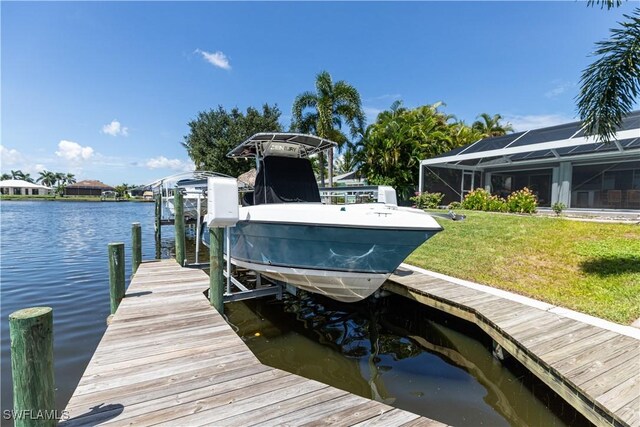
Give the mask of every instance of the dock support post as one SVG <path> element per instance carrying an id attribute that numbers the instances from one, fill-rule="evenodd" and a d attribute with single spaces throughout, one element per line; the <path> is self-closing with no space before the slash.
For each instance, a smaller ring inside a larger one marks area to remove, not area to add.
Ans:
<path id="1" fill-rule="evenodd" d="M 174 215 L 175 241 L 176 260 L 180 266 L 184 266 L 186 258 L 185 251 L 186 242 L 185 237 L 184 207 L 183 202 L 183 195 L 179 188 L 175 189 L 174 201 L 175 217 Z"/>
<path id="2" fill-rule="evenodd" d="M 161 232 L 162 200 L 162 186 L 159 191 L 154 197 L 155 201 L 155 232 L 156 254 L 156 259 L 161 259 Z"/>
<path id="3" fill-rule="evenodd" d="M 108 243 L 109 263 L 109 273 L 110 295 L 110 300 L 111 314 L 115 314 L 118 307 L 125 294 L 125 278 L 124 243 Z"/>
<path id="4" fill-rule="evenodd" d="M 141 224 L 137 222 L 132 223 L 132 274 L 135 274 L 142 260 L 141 237 Z"/>
<path id="5" fill-rule="evenodd" d="M 223 297 L 225 285 L 223 273 L 224 263 L 223 254 L 224 228 L 218 227 L 209 227 L 210 257 L 210 286 L 209 293 L 210 303 L 221 315 L 224 311 L 224 302 Z"/>
<path id="6" fill-rule="evenodd" d="M 53 360 L 53 316 L 51 307 L 34 307 L 19 310 L 9 315 L 11 361 L 13 384 L 13 403 L 16 416 L 13 424 L 17 427 L 54 426 L 58 423 L 55 418 L 55 406 Z M 44 418 L 37 419 L 38 414 L 44 414 Z"/>

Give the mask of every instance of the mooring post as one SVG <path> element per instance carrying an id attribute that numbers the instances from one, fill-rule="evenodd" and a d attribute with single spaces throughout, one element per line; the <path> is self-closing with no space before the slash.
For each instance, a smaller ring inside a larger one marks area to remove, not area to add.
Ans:
<path id="1" fill-rule="evenodd" d="M 155 232 L 156 254 L 156 259 L 161 259 L 161 232 L 162 200 L 162 187 L 160 187 L 158 193 L 154 196 L 155 202 Z"/>
<path id="2" fill-rule="evenodd" d="M 136 272 L 142 260 L 141 235 L 141 224 L 136 222 L 137 223 L 132 223 L 132 275 Z"/>
<path id="3" fill-rule="evenodd" d="M 218 227 L 210 227 L 209 230 L 210 254 L 210 286 L 209 293 L 210 303 L 221 315 L 224 311 L 224 304 L 223 297 L 225 285 L 223 275 L 224 261 L 223 256 L 224 228 Z"/>
<path id="4" fill-rule="evenodd" d="M 108 243 L 109 263 L 109 274 L 110 296 L 110 300 L 111 314 L 115 314 L 118 307 L 125 294 L 125 256 L 124 243 Z"/>
<path id="5" fill-rule="evenodd" d="M 53 359 L 53 324 L 52 307 L 34 307 L 19 310 L 9 315 L 11 361 L 13 385 L 13 401 L 15 418 L 13 423 L 17 427 L 54 426 L 58 423 L 55 418 L 55 405 Z M 38 418 L 39 413 L 43 416 Z"/>
<path id="6" fill-rule="evenodd" d="M 184 205 L 183 204 L 183 195 L 179 188 L 175 188 L 174 205 L 175 212 L 174 219 L 176 260 L 180 266 L 184 266 L 186 258 L 185 251 L 186 242 L 185 241 Z"/>

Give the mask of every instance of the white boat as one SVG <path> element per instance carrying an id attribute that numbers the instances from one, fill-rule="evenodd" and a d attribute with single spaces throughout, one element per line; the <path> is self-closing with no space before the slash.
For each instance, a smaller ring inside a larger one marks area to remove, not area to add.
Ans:
<path id="1" fill-rule="evenodd" d="M 185 218 L 190 219 L 203 218 L 207 212 L 207 201 L 206 197 L 207 183 L 207 178 L 211 176 L 226 176 L 221 174 L 205 171 L 192 171 L 165 177 L 146 186 L 152 188 L 153 192 L 161 194 L 161 211 L 163 220 L 173 220 L 175 216 L 175 209 L 174 200 L 176 191 L 181 191 L 183 195 L 183 208 Z"/>
<path id="2" fill-rule="evenodd" d="M 395 201 L 395 191 L 388 186 L 385 192 L 384 202 L 346 205 L 323 205 L 308 156 L 333 147 L 335 143 L 315 136 L 289 133 L 261 133 L 253 136 L 230 152 L 228 156 L 234 158 L 255 157 L 258 171 L 253 192 L 245 193 L 239 212 L 239 220 L 235 226 L 228 229 L 232 263 L 258 272 L 265 276 L 288 283 L 299 288 L 345 302 L 359 301 L 374 293 L 407 256 L 423 243 L 442 229 L 432 217 L 421 210 L 398 207 Z"/>

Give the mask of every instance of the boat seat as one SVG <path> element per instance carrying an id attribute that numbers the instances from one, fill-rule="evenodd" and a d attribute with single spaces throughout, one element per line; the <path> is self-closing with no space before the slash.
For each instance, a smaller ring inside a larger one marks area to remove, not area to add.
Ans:
<path id="1" fill-rule="evenodd" d="M 321 202 L 319 191 L 310 161 L 305 158 L 297 158 L 273 156 L 269 156 L 262 159 L 254 187 L 254 204 L 309 202 Z"/>

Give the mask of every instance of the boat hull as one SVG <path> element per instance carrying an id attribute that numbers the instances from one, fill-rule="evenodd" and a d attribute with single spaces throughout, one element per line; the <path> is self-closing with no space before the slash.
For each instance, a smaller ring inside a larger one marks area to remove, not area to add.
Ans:
<path id="1" fill-rule="evenodd" d="M 342 301 L 351 302 L 363 299 L 375 292 L 404 259 L 423 242 L 435 234 L 438 230 L 421 230 L 345 227 L 329 225 L 291 223 L 274 223 L 255 221 L 241 221 L 229 229 L 232 259 L 235 264 L 258 271 L 268 277 L 286 282 L 298 287 Z"/>
<path id="2" fill-rule="evenodd" d="M 343 206 L 314 203 L 289 203 L 285 204 L 265 204 L 240 208 L 238 221 L 235 226 L 227 228 L 229 247 L 225 249 L 234 264 L 254 270 L 267 277 L 285 282 L 300 288 L 346 302 L 362 300 L 375 292 L 412 251 L 443 229 L 429 214 L 419 210 L 381 204 L 367 204 Z M 205 233 L 204 240 L 207 245 L 209 233 Z"/>
<path id="3" fill-rule="evenodd" d="M 375 292 L 385 281 L 391 273 L 378 274 L 372 273 L 355 273 L 349 272 L 280 267 L 241 261 L 232 258 L 232 262 L 238 266 L 256 271 L 269 278 L 289 284 L 303 290 L 322 295 L 343 302 L 356 302 L 366 298 Z"/>

